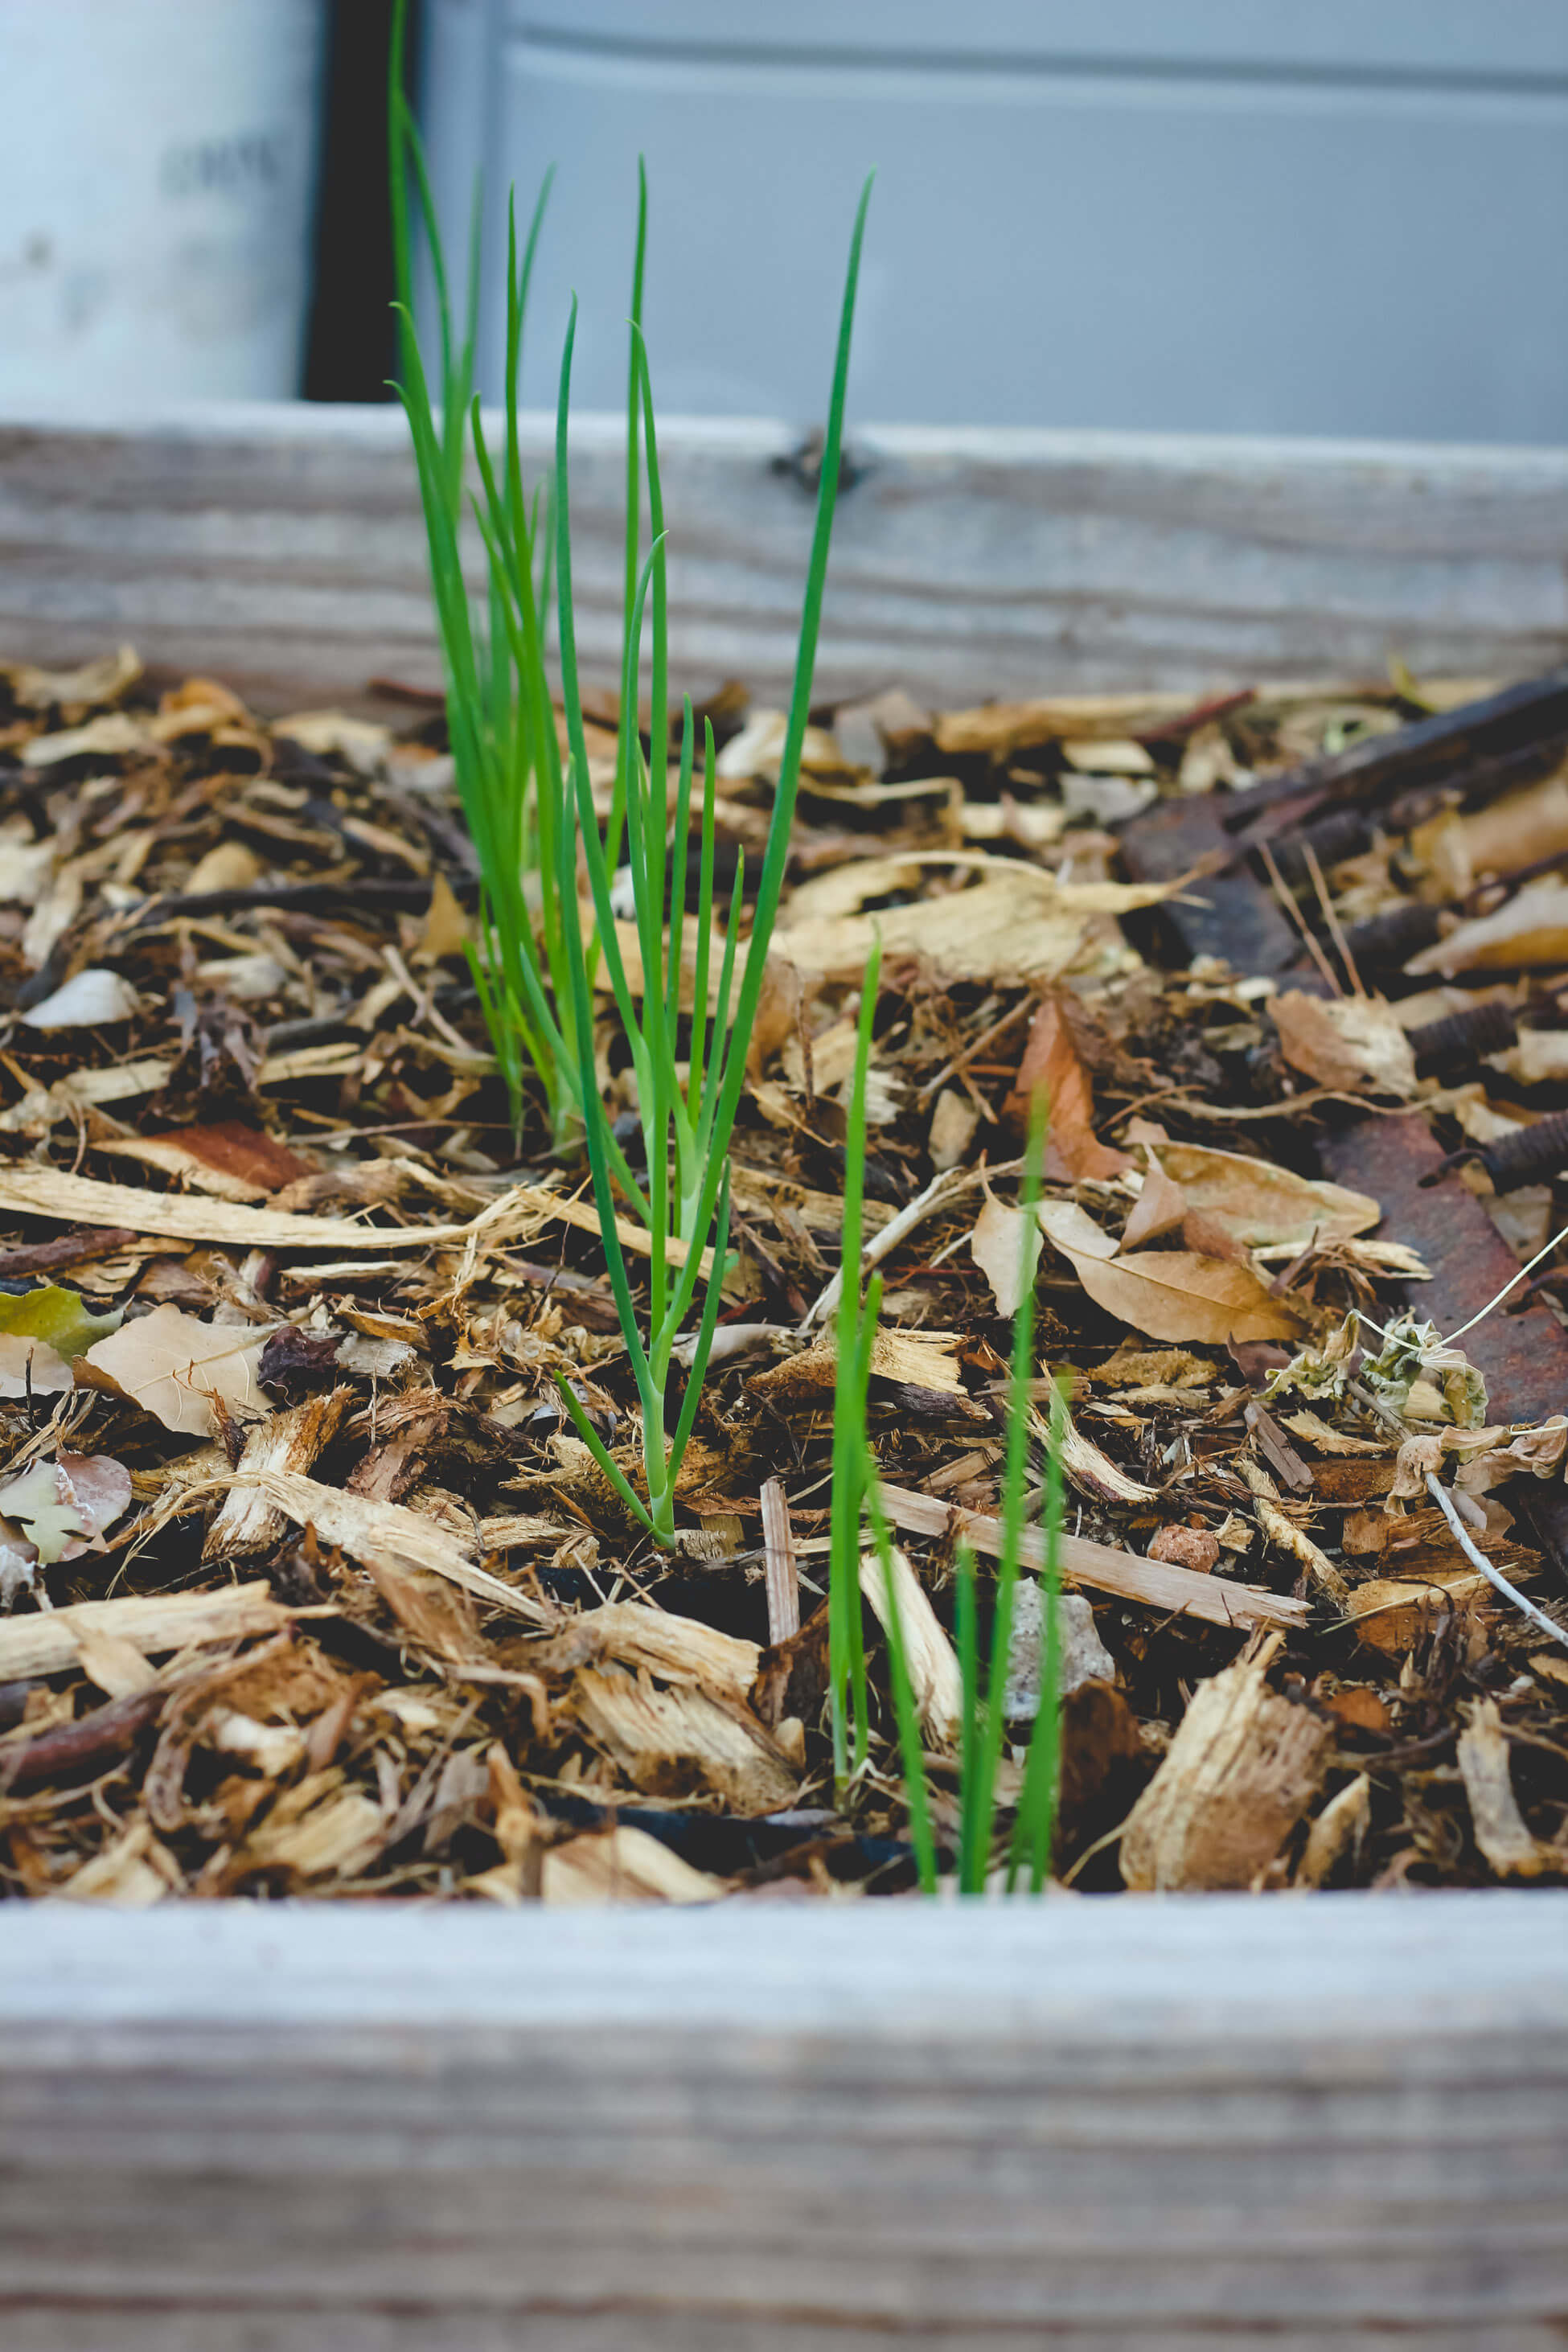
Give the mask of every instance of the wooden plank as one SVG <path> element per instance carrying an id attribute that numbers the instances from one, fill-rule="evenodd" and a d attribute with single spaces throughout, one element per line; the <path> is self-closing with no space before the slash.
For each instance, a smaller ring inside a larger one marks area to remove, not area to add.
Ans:
<path id="1" fill-rule="evenodd" d="M 1381 672 L 1391 651 L 1420 670 L 1519 677 L 1568 654 L 1568 453 L 1083 433 L 865 426 L 853 434 L 857 481 L 841 502 L 817 681 L 825 697 L 899 681 L 932 701 L 1137 685 L 1196 689 L 1269 677 Z M 232 404 L 144 423 L 0 427 L 0 646 L 8 656 L 63 662 L 129 638 L 152 660 L 229 677 L 268 709 L 332 697 L 378 673 L 436 683 L 418 523 L 402 415 L 395 410 Z M 769 695 L 786 688 L 811 525 L 811 498 L 791 459 L 799 435 L 777 423 L 669 418 L 660 433 L 671 548 L 672 657 L 679 677 L 700 687 L 732 674 Z M 577 423 L 573 491 L 581 651 L 592 677 L 614 683 L 620 592 L 620 424 L 586 415 Z M 536 470 L 549 452 L 549 420 L 528 419 L 524 460 Z"/>
<path id="2" fill-rule="evenodd" d="M 790 1909 L 739 1903 L 700 1913 L 432 1912 L 228 1905 L 120 1916 L 57 1906 L 7 1906 L 0 1939 L 0 2300 L 7 2352 L 815 2352 L 830 2345 L 1197 2347 L 1557 2347 L 1568 2294 L 1568 1893 L 1267 1904 L 1245 1898 Z"/>

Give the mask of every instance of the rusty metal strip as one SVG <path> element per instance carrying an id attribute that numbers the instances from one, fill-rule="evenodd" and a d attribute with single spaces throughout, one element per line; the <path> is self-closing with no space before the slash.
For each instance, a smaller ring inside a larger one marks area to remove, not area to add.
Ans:
<path id="1" fill-rule="evenodd" d="M 1423 1113 L 1366 1119 L 1321 1140 L 1319 1155 L 1326 1174 L 1379 1199 L 1388 1235 L 1416 1249 L 1431 1271 L 1431 1280 L 1404 1286 L 1408 1301 L 1447 1335 L 1479 1314 L 1520 1271 L 1519 1262 L 1478 1198 L 1455 1172 L 1426 1189 L 1418 1181 L 1440 1165 L 1444 1155 Z M 1498 1422 L 1536 1424 L 1568 1408 L 1568 1330 L 1543 1299 L 1514 1314 L 1500 1307 L 1464 1336 L 1463 1350 L 1487 1379 L 1489 1415 Z M 1560 1569 L 1568 1570 L 1568 1490 L 1559 1482 L 1520 1481 L 1509 1493 L 1524 1503 L 1539 1539 Z"/>
<path id="2" fill-rule="evenodd" d="M 1221 957 L 1243 973 L 1281 974 L 1302 954 L 1299 935 L 1277 903 L 1245 866 L 1234 866 L 1238 847 L 1223 824 L 1220 807 L 1213 795 L 1164 801 L 1123 828 L 1120 840 L 1129 872 L 1137 881 L 1165 882 L 1191 873 L 1206 860 L 1233 869 L 1201 873 L 1182 895 L 1160 910 L 1188 959 L 1200 955 Z"/>

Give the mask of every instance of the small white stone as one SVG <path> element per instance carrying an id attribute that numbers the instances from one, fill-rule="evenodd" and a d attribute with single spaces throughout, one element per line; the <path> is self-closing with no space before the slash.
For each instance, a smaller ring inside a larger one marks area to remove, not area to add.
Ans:
<path id="1" fill-rule="evenodd" d="M 140 1001 L 135 990 L 119 974 L 106 968 L 88 968 L 73 975 L 63 985 L 21 1016 L 24 1024 L 41 1031 L 107 1025 L 130 1020 L 139 1009 Z"/>
<path id="2" fill-rule="evenodd" d="M 1021 1578 L 1016 1586 L 1004 1711 L 1008 1721 L 1031 1720 L 1038 1714 L 1044 1633 L 1044 1596 L 1038 1580 Z M 1116 1664 L 1099 1638 L 1089 1601 L 1081 1594 L 1068 1592 L 1058 1596 L 1058 1626 L 1060 1649 L 1059 1696 L 1065 1697 L 1087 1682 L 1116 1679 Z"/>

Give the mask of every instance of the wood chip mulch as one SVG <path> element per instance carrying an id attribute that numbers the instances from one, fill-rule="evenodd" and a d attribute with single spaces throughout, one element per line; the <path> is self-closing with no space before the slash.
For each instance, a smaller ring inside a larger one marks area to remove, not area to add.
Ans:
<path id="1" fill-rule="evenodd" d="M 954 1825 L 951 1643 L 955 1537 L 995 1550 L 1022 1105 L 1043 1076 L 1054 1101 L 1039 1289 L 1037 1439 L 1048 1374 L 1070 1376 L 1063 1809 L 1055 1872 L 1076 1888 L 1466 1885 L 1568 1876 L 1568 1633 L 1563 1474 L 1568 1349 L 1551 1255 L 1453 1350 L 1439 1344 L 1568 1222 L 1568 821 L 1562 688 L 1493 708 L 1487 681 L 1354 681 L 1229 695 L 1071 698 L 932 714 L 900 693 L 816 714 L 792 869 L 733 1157 L 737 1251 L 668 1557 L 628 1526 L 555 1399 L 561 1372 L 635 1475 L 635 1405 L 583 1168 L 532 1124 L 516 1144 L 463 953 L 478 897 L 437 707 L 261 719 L 219 681 L 151 677 L 127 651 L 67 674 L 0 664 L 0 1885 L 13 1897 L 387 1896 L 568 1903 L 901 1894 L 913 1878 L 877 1619 L 865 1616 L 883 1730 L 863 1779 L 836 1804 L 824 1717 L 832 1327 L 857 988 L 874 929 L 884 944 L 869 1106 L 868 1235 L 887 1286 L 869 1413 L 893 1520 L 929 1607 L 918 1627 L 938 1835 Z M 735 686 L 716 694 L 721 849 L 757 863 L 783 724 Z M 1007 1700 L 1020 1757 L 1037 1696 L 1027 1601 Z M 1492 1589 L 1432 1495 L 1430 1474 L 1535 1619 Z M 634 1106 L 605 1001 L 611 1087 Z"/>

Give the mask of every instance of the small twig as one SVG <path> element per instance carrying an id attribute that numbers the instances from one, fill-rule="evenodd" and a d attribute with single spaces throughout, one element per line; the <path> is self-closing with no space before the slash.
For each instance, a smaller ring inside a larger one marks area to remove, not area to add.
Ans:
<path id="1" fill-rule="evenodd" d="M 1447 1347 L 1470 1330 L 1494 1310 L 1509 1294 L 1521 1281 L 1568 1236 L 1568 1227 L 1553 1236 L 1542 1249 L 1536 1253 L 1487 1305 L 1446 1338 L 1442 1344 Z"/>
<path id="2" fill-rule="evenodd" d="M 863 1278 L 927 1216 L 991 1177 L 1015 1175 L 1022 1169 L 1021 1160 L 982 1171 L 952 1170 L 941 1172 L 868 1242 L 861 1255 L 860 1275 Z M 805 1339 L 815 1325 L 836 1310 L 842 1289 L 845 1269 L 838 1269 L 806 1311 L 798 1328 L 798 1335 Z"/>
<path id="3" fill-rule="evenodd" d="M 956 1055 L 929 1081 L 917 1091 L 914 1100 L 921 1105 L 931 1099 L 950 1078 L 963 1072 L 979 1055 L 1014 1026 L 1022 1015 L 1033 1009 L 1036 1000 L 1027 997 L 1013 1007 Z"/>
<path id="4" fill-rule="evenodd" d="M 1502 1596 L 1514 1604 L 1531 1622 L 1555 1641 L 1568 1646 L 1568 1633 L 1516 1589 L 1484 1556 L 1465 1527 L 1450 1497 L 1434 1473 L 1427 1473 L 1426 1486 L 1437 1503 L 1454 1536 L 1468 1559 Z"/>
<path id="5" fill-rule="evenodd" d="M 1338 916 L 1333 907 L 1319 859 L 1310 843 L 1303 838 L 1300 846 L 1330 935 L 1339 953 L 1356 996 L 1364 999 L 1367 993 L 1360 976 Z"/>
<path id="6" fill-rule="evenodd" d="M 1281 908 L 1297 930 L 1334 998 L 1342 997 L 1343 992 L 1315 936 L 1302 916 L 1282 877 L 1269 844 L 1261 840 L 1258 845 Z"/>
<path id="7" fill-rule="evenodd" d="M 800 1624 L 798 1575 L 788 1501 L 781 1480 L 771 1476 L 760 1490 L 769 1643 L 772 1647 L 797 1633 Z"/>

